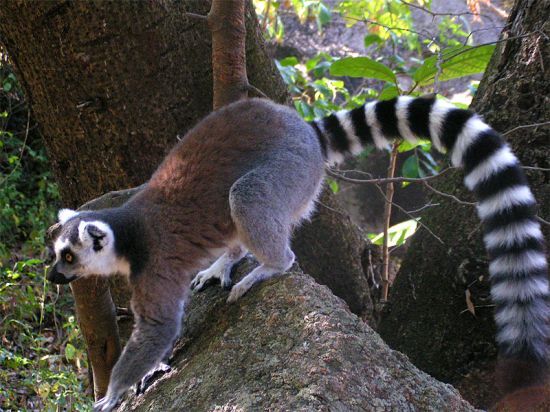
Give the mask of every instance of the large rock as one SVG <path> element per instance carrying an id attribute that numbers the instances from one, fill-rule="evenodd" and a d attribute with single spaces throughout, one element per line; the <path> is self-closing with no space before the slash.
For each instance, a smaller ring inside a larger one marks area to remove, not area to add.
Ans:
<path id="1" fill-rule="evenodd" d="M 377 410 L 467 411 L 474 410 L 453 387 L 437 381 L 411 364 L 405 355 L 390 349 L 373 330 L 349 310 L 343 301 L 332 294 L 328 288 L 318 284 L 310 277 L 295 269 L 291 273 L 256 286 L 236 304 L 228 305 L 225 301 L 227 294 L 216 285 L 192 297 L 184 324 L 184 336 L 177 344 L 171 362 L 173 370 L 157 381 L 139 398 L 133 396 L 122 405 L 120 411 L 201 411 L 298 410 L 333 411 Z M 250 270 L 252 263 L 248 261 L 241 265 L 239 272 Z"/>

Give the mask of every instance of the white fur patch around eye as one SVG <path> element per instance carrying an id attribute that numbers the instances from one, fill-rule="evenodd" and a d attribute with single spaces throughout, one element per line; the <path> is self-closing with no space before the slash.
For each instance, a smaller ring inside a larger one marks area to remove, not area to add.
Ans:
<path id="1" fill-rule="evenodd" d="M 66 209 L 60 209 L 58 213 L 58 217 L 59 223 L 64 224 L 73 217 L 79 214 L 78 213 L 78 212 L 74 210 L 64 208 Z"/>
<path id="2" fill-rule="evenodd" d="M 70 242 L 69 239 L 61 239 L 59 238 L 55 241 L 54 246 L 54 251 L 56 256 L 56 260 L 60 258 L 60 252 L 69 245 Z"/>

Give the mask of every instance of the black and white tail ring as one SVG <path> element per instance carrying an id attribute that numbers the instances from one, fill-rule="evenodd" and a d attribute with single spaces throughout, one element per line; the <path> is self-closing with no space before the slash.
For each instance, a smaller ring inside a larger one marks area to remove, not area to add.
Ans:
<path id="1" fill-rule="evenodd" d="M 429 138 L 437 150 L 448 153 L 454 166 L 464 168 L 466 187 L 475 193 L 478 199 L 477 212 L 484 226 L 484 242 L 490 258 L 489 272 L 491 281 L 491 295 L 496 307 L 495 318 L 498 331 L 497 338 L 501 355 L 507 358 L 547 363 L 549 358 L 548 341 L 550 334 L 548 268 L 543 237 L 536 215 L 536 203 L 519 162 L 501 136 L 473 112 L 457 108 L 447 102 L 430 97 L 415 98 L 404 96 L 386 101 L 371 102 L 350 111 L 342 111 L 311 123 L 316 130 L 327 162 L 332 164 L 341 162 L 347 154 L 359 154 L 367 144 L 386 149 L 394 139 L 403 139 L 414 142 L 417 137 Z"/>

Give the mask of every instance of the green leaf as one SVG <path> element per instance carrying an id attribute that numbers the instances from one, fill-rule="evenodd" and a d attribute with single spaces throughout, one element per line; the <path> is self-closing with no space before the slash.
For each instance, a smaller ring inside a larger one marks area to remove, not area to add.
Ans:
<path id="1" fill-rule="evenodd" d="M 444 81 L 478 73 L 482 73 L 485 69 L 495 49 L 495 45 L 484 45 L 482 46 L 463 46 L 453 47 L 442 51 L 440 57 L 440 71 L 439 80 Z M 413 80 L 421 85 L 430 83 L 434 78 L 438 70 L 438 55 L 427 58 L 423 64 L 413 73 Z"/>
<path id="2" fill-rule="evenodd" d="M 404 140 L 400 142 L 400 143 L 397 150 L 400 153 L 406 152 L 412 150 L 417 147 L 419 143 L 413 143 L 406 140 Z"/>
<path id="3" fill-rule="evenodd" d="M 66 359 L 70 361 L 71 360 L 75 358 L 76 353 L 76 349 L 72 344 L 68 343 L 67 342 L 65 349 L 65 355 Z"/>
<path id="4" fill-rule="evenodd" d="M 331 13 L 329 9 L 321 2 L 318 7 L 317 22 L 318 27 L 319 31 L 321 31 L 323 27 L 331 21 Z"/>
<path id="5" fill-rule="evenodd" d="M 360 77 L 376 79 L 387 81 L 393 83 L 398 83 L 395 75 L 390 68 L 381 63 L 375 61 L 366 57 L 348 57 L 339 60 L 333 63 L 330 68 L 330 73 L 335 76 L 339 76 Z"/>
<path id="6" fill-rule="evenodd" d="M 298 64 L 299 62 L 297 58 L 293 56 L 289 56 L 279 61 L 280 65 L 284 67 L 289 66 L 294 66 Z"/>
<path id="7" fill-rule="evenodd" d="M 409 151 L 414 149 L 418 147 L 421 147 L 424 151 L 424 146 L 431 144 L 431 142 L 427 140 L 419 139 L 415 142 L 411 142 L 406 140 L 401 141 L 401 142 L 398 147 L 398 152 L 401 153 Z"/>
<path id="8" fill-rule="evenodd" d="M 407 178 L 418 178 L 420 174 L 419 171 L 419 163 L 418 158 L 415 153 L 405 160 L 402 167 L 402 175 Z"/>
<path id="9" fill-rule="evenodd" d="M 380 36 L 379 36 L 375 34 L 369 34 L 364 37 L 364 44 L 365 48 L 366 48 L 375 43 L 379 44 L 383 43 L 383 41 Z"/>
<path id="10" fill-rule="evenodd" d="M 339 192 L 340 188 L 338 182 L 332 179 L 327 179 L 329 186 L 329 187 L 334 194 L 336 194 Z"/>
<path id="11" fill-rule="evenodd" d="M 418 219 L 412 219 L 400 223 L 389 228 L 388 231 L 388 247 L 398 246 L 404 244 L 406 240 L 410 237 L 416 232 L 418 225 Z M 383 232 L 374 236 L 368 235 L 372 243 L 376 245 L 383 245 L 384 234 Z"/>
<path id="12" fill-rule="evenodd" d="M 389 100 L 398 96 L 399 96 L 399 88 L 396 86 L 392 85 L 388 85 L 388 86 L 383 88 L 378 97 L 378 100 Z"/>

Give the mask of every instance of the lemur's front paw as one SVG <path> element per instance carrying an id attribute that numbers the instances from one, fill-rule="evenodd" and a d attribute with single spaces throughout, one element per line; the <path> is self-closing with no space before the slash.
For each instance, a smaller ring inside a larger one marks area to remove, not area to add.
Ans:
<path id="1" fill-rule="evenodd" d="M 199 271 L 191 283 L 191 290 L 196 291 L 194 292 L 199 292 L 206 288 L 210 283 L 215 280 L 220 279 L 220 274 L 210 268 L 203 271 Z"/>
<path id="2" fill-rule="evenodd" d="M 167 364 L 161 361 L 156 367 L 152 369 L 136 384 L 136 388 L 135 390 L 136 396 L 143 394 L 151 385 L 155 380 L 167 372 L 171 371 L 171 367 Z"/>
<path id="3" fill-rule="evenodd" d="M 252 285 L 247 283 L 243 283 L 242 281 L 232 287 L 232 288 L 227 299 L 227 303 L 234 303 L 246 293 L 248 292 Z"/>
<path id="4" fill-rule="evenodd" d="M 113 410 L 116 406 L 118 401 L 118 397 L 114 398 L 107 396 L 94 403 L 93 410 L 95 412 L 109 412 Z"/>

